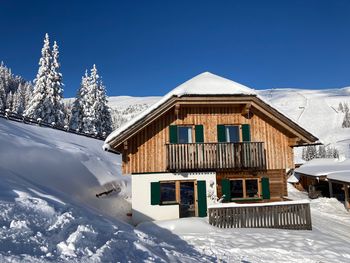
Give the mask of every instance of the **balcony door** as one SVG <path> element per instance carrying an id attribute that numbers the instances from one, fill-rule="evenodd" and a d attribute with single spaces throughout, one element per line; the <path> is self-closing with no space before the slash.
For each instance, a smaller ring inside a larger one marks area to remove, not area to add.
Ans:
<path id="1" fill-rule="evenodd" d="M 240 136 L 240 126 L 238 125 L 232 125 L 228 126 L 225 126 L 225 136 L 226 142 L 232 143 L 236 143 L 241 141 Z"/>

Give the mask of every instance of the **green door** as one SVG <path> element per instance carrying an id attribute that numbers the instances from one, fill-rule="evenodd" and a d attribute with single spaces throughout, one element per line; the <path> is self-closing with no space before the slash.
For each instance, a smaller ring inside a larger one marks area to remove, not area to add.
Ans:
<path id="1" fill-rule="evenodd" d="M 197 181 L 197 186 L 198 204 L 198 216 L 201 217 L 206 217 L 207 215 L 207 205 L 206 186 L 206 181 Z"/>

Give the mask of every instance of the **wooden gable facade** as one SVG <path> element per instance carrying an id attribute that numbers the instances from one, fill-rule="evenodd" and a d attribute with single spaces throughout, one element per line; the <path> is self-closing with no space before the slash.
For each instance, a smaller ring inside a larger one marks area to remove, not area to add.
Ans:
<path id="1" fill-rule="evenodd" d="M 293 145 L 314 143 L 317 139 L 309 133 L 255 96 L 242 96 L 192 96 L 174 97 L 123 133 L 115 140 L 110 143 L 114 150 L 122 154 L 122 174 L 162 173 L 167 172 L 203 172 L 212 171 L 216 172 L 217 187 L 218 195 L 225 194 L 227 200 L 229 193 L 225 193 L 225 184 L 235 178 L 242 179 L 244 185 L 246 179 L 258 179 L 260 188 L 266 179 L 269 186 L 269 193 L 265 193 L 266 199 L 280 199 L 287 194 L 286 183 L 286 169 L 294 168 L 293 155 Z M 226 139 L 225 128 L 234 127 L 235 141 L 231 142 Z M 179 141 L 179 137 L 185 130 L 188 134 L 186 143 Z M 264 189 L 260 189 L 262 194 Z"/>

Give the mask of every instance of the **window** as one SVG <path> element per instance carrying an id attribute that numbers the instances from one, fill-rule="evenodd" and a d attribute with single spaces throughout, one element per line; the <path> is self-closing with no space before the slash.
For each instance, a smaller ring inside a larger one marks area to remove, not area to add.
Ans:
<path id="1" fill-rule="evenodd" d="M 246 190 L 246 197 L 249 198 L 255 198 L 259 197 L 258 180 L 256 179 L 247 179 L 245 180 Z"/>
<path id="2" fill-rule="evenodd" d="M 243 180 L 231 180 L 230 183 L 231 194 L 231 198 L 242 198 L 244 197 L 243 188 Z"/>
<path id="3" fill-rule="evenodd" d="M 240 142 L 240 126 L 236 125 L 234 126 L 225 126 L 225 134 L 226 142 Z"/>
<path id="4" fill-rule="evenodd" d="M 260 198 L 261 196 L 259 184 L 259 178 L 248 178 L 246 179 L 234 179 L 230 180 L 230 195 L 231 199 L 238 199 L 242 198 L 246 199 L 251 198 Z"/>
<path id="5" fill-rule="evenodd" d="M 177 202 L 176 199 L 176 186 L 175 182 L 163 182 L 161 183 L 160 184 L 160 203 L 163 204 L 172 204 Z"/>
<path id="6" fill-rule="evenodd" d="M 192 126 L 178 126 L 178 143 L 191 143 L 193 142 L 192 137 Z"/>

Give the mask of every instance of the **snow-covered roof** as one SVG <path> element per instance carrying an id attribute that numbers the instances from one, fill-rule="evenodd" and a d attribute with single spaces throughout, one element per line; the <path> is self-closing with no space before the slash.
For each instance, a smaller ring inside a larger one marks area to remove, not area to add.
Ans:
<path id="1" fill-rule="evenodd" d="M 300 176 L 294 172 L 293 173 L 287 180 L 288 183 L 295 183 L 299 182 Z"/>
<path id="2" fill-rule="evenodd" d="M 339 171 L 328 174 L 327 177 L 329 179 L 339 181 L 346 182 L 350 183 L 350 169 L 346 171 Z"/>
<path id="3" fill-rule="evenodd" d="M 205 72 L 196 76 L 180 85 L 168 93 L 157 102 L 126 123 L 114 131 L 106 138 L 105 142 L 108 143 L 121 133 L 156 109 L 167 101 L 174 96 L 179 97 L 185 96 L 204 95 L 256 95 L 256 92 L 252 89 L 228 79 L 219 76 L 209 72 Z"/>
<path id="4" fill-rule="evenodd" d="M 340 159 L 313 159 L 295 170 L 295 172 L 312 176 L 318 177 L 322 176 L 326 176 L 330 179 L 348 182 L 350 182 L 350 159 L 338 160 Z"/>
<path id="5" fill-rule="evenodd" d="M 264 98 L 257 95 L 256 91 L 243 85 L 209 72 L 204 72 L 183 83 L 168 93 L 157 102 L 126 123 L 111 133 L 106 139 L 103 148 L 108 150 L 108 144 L 121 134 L 125 132 L 135 124 L 140 121 L 174 97 L 191 96 L 237 96 L 241 95 L 258 97 L 262 101 L 293 122 L 300 127 L 296 122 L 296 121 L 287 116 L 274 106 L 272 107 Z"/>

